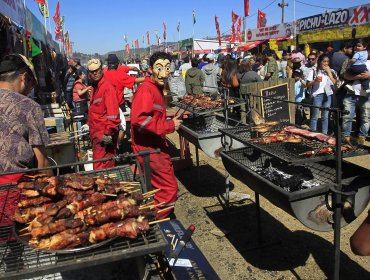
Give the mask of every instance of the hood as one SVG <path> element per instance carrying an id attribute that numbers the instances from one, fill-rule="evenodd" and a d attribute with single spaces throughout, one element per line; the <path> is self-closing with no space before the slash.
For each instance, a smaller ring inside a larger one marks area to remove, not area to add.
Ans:
<path id="1" fill-rule="evenodd" d="M 188 72 L 186 72 L 188 76 L 191 76 L 189 77 L 193 78 L 198 75 L 199 71 L 200 70 L 196 68 L 192 68 L 188 70 L 186 71 Z"/>
<path id="2" fill-rule="evenodd" d="M 207 64 L 207 65 L 202 68 L 202 70 L 206 73 L 204 74 L 209 75 L 213 74 L 217 67 L 215 65 L 211 64 Z"/>

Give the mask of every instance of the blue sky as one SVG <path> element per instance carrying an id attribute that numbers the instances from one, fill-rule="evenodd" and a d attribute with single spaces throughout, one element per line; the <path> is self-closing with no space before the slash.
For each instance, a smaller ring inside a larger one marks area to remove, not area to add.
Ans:
<path id="1" fill-rule="evenodd" d="M 125 43 L 123 34 L 127 34 L 129 44 L 133 40 L 139 39 L 140 48 L 143 46 L 142 37 L 148 30 L 151 35 L 151 43 L 155 43 L 155 29 L 162 39 L 163 33 L 163 20 L 167 25 L 167 41 L 178 41 L 177 23 L 179 19 L 181 24 L 180 33 L 180 39 L 191 38 L 193 33 L 192 16 L 192 9 L 196 9 L 196 23 L 194 27 L 195 38 L 202 38 L 206 36 L 216 36 L 214 16 L 218 15 L 221 33 L 229 33 L 231 24 L 231 11 L 243 16 L 244 8 L 244 0 L 216 0 L 210 1 L 200 0 L 172 1 L 164 0 L 160 1 L 142 0 L 138 1 L 126 0 L 86 0 L 80 1 L 60 0 L 61 14 L 65 16 L 65 30 L 69 31 L 71 40 L 74 44 L 74 50 L 90 54 L 97 52 L 101 54 L 122 49 Z M 285 9 L 285 22 L 294 21 L 294 1 L 296 18 L 300 18 L 324 12 L 328 8 L 344 8 L 369 3 L 369 1 L 347 0 L 333 0 L 329 1 L 317 0 L 284 0 L 289 5 Z M 267 26 L 281 23 L 281 9 L 277 5 L 282 0 L 250 0 L 250 11 L 251 17 L 247 18 L 247 28 L 256 28 L 257 16 L 257 10 L 269 6 L 264 10 L 267 14 Z M 37 4 L 32 0 L 26 0 L 26 5 L 43 23 L 43 19 L 38 9 Z M 49 0 L 49 8 L 51 17 L 54 15 L 57 0 Z M 51 18 L 51 26 L 53 32 L 54 26 Z M 147 46 L 146 35 L 144 47 Z"/>

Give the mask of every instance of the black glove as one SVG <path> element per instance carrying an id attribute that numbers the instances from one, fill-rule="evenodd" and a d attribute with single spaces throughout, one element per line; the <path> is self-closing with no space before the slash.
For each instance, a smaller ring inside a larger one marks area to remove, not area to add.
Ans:
<path id="1" fill-rule="evenodd" d="M 113 143 L 112 136 L 110 135 L 104 135 L 101 141 L 101 146 L 109 146 L 113 145 Z"/>

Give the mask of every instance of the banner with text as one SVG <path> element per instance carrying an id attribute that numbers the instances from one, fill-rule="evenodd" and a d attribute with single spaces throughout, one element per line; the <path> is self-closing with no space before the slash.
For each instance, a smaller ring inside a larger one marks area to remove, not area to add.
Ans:
<path id="1" fill-rule="evenodd" d="M 274 39 L 284 37 L 288 37 L 292 35 L 293 35 L 294 29 L 293 21 L 288 23 L 278 24 L 276 25 L 254 29 L 249 29 L 247 32 L 247 40 L 245 41 L 250 41 L 263 40 Z"/>
<path id="2" fill-rule="evenodd" d="M 23 0 L 0 0 L 0 13 L 8 17 L 17 24 L 23 27 L 25 26 L 25 12 Z"/>
<path id="3" fill-rule="evenodd" d="M 341 26 L 349 26 L 360 25 L 370 23 L 370 15 L 369 17 L 370 9 L 370 4 L 366 4 L 357 6 L 344 9 L 340 9 L 335 11 L 329 11 L 322 14 L 319 14 L 297 20 L 297 33 L 299 33 L 321 29 L 326 29 L 333 28 Z"/>

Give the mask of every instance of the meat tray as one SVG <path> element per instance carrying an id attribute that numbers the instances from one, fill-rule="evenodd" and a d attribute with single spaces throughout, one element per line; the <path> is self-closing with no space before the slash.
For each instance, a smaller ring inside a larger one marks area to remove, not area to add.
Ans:
<path id="1" fill-rule="evenodd" d="M 17 185 L 14 184 L 8 184 L 4 185 L 0 185 L 0 190 L 4 195 L 3 209 L 0 209 L 0 216 L 3 226 L 0 226 L 0 279 L 21 279 L 34 277 L 53 273 L 79 269 L 87 267 L 145 255 L 152 253 L 164 251 L 167 247 L 168 243 L 164 237 L 158 225 L 152 226 L 150 231 L 145 234 L 141 234 L 138 238 L 134 240 L 118 237 L 99 247 L 90 248 L 85 251 L 80 250 L 66 254 L 52 253 L 33 249 L 19 242 L 14 236 L 11 221 L 4 215 L 4 209 L 11 206 L 7 200 L 11 192 Z M 133 175 L 129 165 L 89 172 L 83 172 L 93 176 L 104 175 L 124 181 L 133 181 Z"/>
<path id="2" fill-rule="evenodd" d="M 316 150 L 322 148 L 328 147 L 329 145 L 317 140 L 312 140 L 300 143 L 292 143 L 280 142 L 265 144 L 260 144 L 257 142 L 252 141 L 252 136 L 251 131 L 247 126 L 242 127 L 224 128 L 220 129 L 221 133 L 230 137 L 244 144 L 255 148 L 271 156 L 289 163 L 301 164 L 309 162 L 316 162 L 330 160 L 334 160 L 335 156 L 334 153 L 330 154 L 318 154 L 309 156 L 307 155 L 303 155 L 303 153 Z M 354 146 L 352 150 L 343 152 L 343 157 L 350 157 L 369 154 L 370 149 L 366 146 Z M 265 133 L 259 133 L 258 137 L 268 136 L 272 131 Z M 276 128 L 273 132 L 277 132 Z"/>

